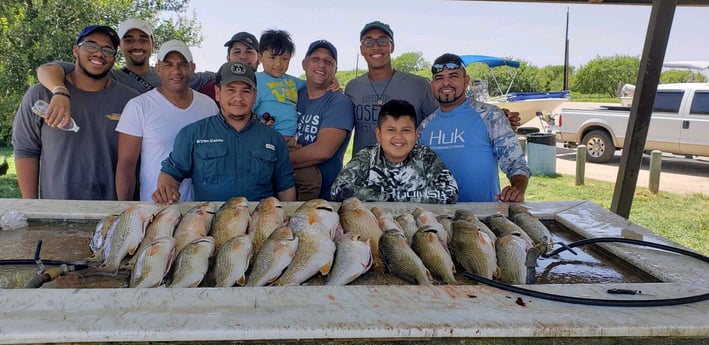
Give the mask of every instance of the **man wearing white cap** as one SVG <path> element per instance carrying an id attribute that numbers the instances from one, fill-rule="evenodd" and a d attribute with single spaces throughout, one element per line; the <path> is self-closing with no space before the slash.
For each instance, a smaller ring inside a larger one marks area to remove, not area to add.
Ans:
<path id="1" fill-rule="evenodd" d="M 158 52 L 158 60 L 155 70 L 160 80 L 160 86 L 129 101 L 125 108 L 116 128 L 118 132 L 118 160 L 116 172 L 116 187 L 118 200 L 132 200 L 136 184 L 136 170 L 140 156 L 140 201 L 151 201 L 151 194 L 155 189 L 160 170 L 160 162 L 167 157 L 172 150 L 175 138 L 180 129 L 191 123 L 217 113 L 218 109 L 213 101 L 207 96 L 192 90 L 189 85 L 195 69 L 191 52 L 184 42 L 174 40 L 163 43 Z M 193 199 L 192 185 L 190 179 L 184 179 L 180 187 L 181 201 L 188 201 Z"/>

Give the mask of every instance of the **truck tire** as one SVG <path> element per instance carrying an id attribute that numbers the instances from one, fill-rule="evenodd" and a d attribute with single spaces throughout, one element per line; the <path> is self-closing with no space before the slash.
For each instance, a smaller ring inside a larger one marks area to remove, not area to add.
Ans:
<path id="1" fill-rule="evenodd" d="M 585 135 L 582 140 L 582 144 L 586 145 L 587 157 L 587 161 L 595 163 L 604 163 L 609 161 L 613 156 L 616 150 L 612 140 L 608 133 L 602 130 L 593 130 Z"/>

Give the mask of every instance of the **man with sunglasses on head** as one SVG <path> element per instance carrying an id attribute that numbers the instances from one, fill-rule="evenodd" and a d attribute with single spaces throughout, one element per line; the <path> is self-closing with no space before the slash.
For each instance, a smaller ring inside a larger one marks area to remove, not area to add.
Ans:
<path id="1" fill-rule="evenodd" d="M 73 49 L 76 60 L 74 70 L 66 76 L 64 82 L 66 90 L 48 90 L 40 84 L 33 85 L 25 94 L 14 119 L 12 141 L 16 163 L 18 182 L 23 198 L 86 200 L 116 200 L 116 193 L 114 180 L 117 157 L 117 134 L 115 130 L 117 121 L 127 102 L 139 92 L 111 80 L 107 75 L 114 65 L 119 39 L 118 34 L 108 26 L 90 25 L 82 30 Z M 78 132 L 64 131 L 47 124 L 44 119 L 33 113 L 33 106 L 39 99 L 48 102 L 53 98 L 72 98 L 70 114 L 80 128 Z"/>
<path id="2" fill-rule="evenodd" d="M 458 183 L 459 191 L 459 202 L 489 202 L 497 200 L 508 202 L 523 202 L 528 182 L 530 171 L 518 140 L 502 110 L 494 105 L 478 102 L 464 94 L 471 78 L 466 74 L 465 65 L 459 56 L 452 54 L 444 54 L 435 60 L 432 66 L 432 79 L 430 83 L 434 95 L 441 106 L 423 121 L 419 129 L 419 143 L 431 147 L 439 156 L 450 170 Z M 500 191 L 498 165 L 508 177 L 510 184 Z"/>
<path id="3" fill-rule="evenodd" d="M 393 31 L 389 25 L 379 21 L 375 21 L 365 25 L 360 34 L 360 52 L 367 63 L 368 73 L 354 79 L 347 84 L 345 91 L 354 105 L 355 123 L 353 154 L 365 147 L 376 144 L 375 132 L 379 111 L 382 105 L 392 99 L 405 100 L 413 105 L 416 110 L 417 124 L 434 111 L 438 106 L 437 102 L 432 93 L 429 82 L 426 78 L 402 71 L 398 71 L 393 68 L 391 57 L 394 49 Z M 519 113 L 503 109 L 513 127 L 519 126 Z"/>

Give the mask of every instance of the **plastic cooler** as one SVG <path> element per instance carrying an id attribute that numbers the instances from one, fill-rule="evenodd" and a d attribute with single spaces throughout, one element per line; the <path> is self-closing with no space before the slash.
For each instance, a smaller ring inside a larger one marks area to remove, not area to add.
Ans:
<path id="1" fill-rule="evenodd" d="M 556 139 L 555 134 L 549 133 L 529 133 L 527 136 L 527 155 L 528 163 L 532 175 L 556 175 Z"/>

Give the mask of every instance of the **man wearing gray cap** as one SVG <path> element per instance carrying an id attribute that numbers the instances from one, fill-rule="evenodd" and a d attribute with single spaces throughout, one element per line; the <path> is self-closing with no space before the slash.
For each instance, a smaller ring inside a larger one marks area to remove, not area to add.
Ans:
<path id="1" fill-rule="evenodd" d="M 118 34 L 108 26 L 91 25 L 83 28 L 72 50 L 76 59 L 74 71 L 66 75 L 66 89 L 51 92 L 39 84 L 33 85 L 26 93 L 14 119 L 12 141 L 16 163 L 18 182 L 23 198 L 63 199 L 76 200 L 116 200 L 114 177 L 117 157 L 117 136 L 115 129 L 118 118 L 128 100 L 139 94 L 135 91 L 119 83 L 111 81 L 107 76 L 114 64 L 116 52 L 119 42 Z M 80 130 L 76 132 L 64 131 L 49 125 L 44 119 L 34 114 L 33 105 L 39 100 L 47 101 L 58 98 L 73 99 L 70 112 Z"/>
<path id="2" fill-rule="evenodd" d="M 271 196 L 276 196 L 282 201 L 294 201 L 296 196 L 293 172 L 285 141 L 279 133 L 254 118 L 252 111 L 256 98 L 256 78 L 252 68 L 240 62 L 226 62 L 220 69 L 217 75 L 216 99 L 219 103 L 220 110 L 217 114 L 186 126 L 177 135 L 172 153 L 163 162 L 156 189 L 152 196 L 153 201 L 157 203 L 174 203 L 180 199 L 179 182 L 186 178 L 192 178 L 195 200 L 202 201 L 225 201 L 234 196 L 242 196 L 255 201 Z"/>
<path id="3" fill-rule="evenodd" d="M 124 110 L 116 129 L 119 133 L 118 138 L 118 159 L 116 175 L 116 184 L 118 200 L 132 200 L 136 184 L 136 169 L 140 161 L 139 185 L 141 201 L 150 201 L 152 192 L 156 189 L 156 185 L 161 166 L 160 162 L 166 158 L 172 150 L 175 138 L 180 129 L 189 124 L 215 114 L 219 110 L 209 97 L 189 88 L 189 83 L 194 73 L 195 66 L 191 52 L 184 42 L 172 40 L 163 43 L 158 52 L 158 61 L 155 69 L 161 81 L 161 85 L 129 101 Z M 180 186 L 181 201 L 193 201 L 193 196 L 191 180 L 185 179 Z"/>

